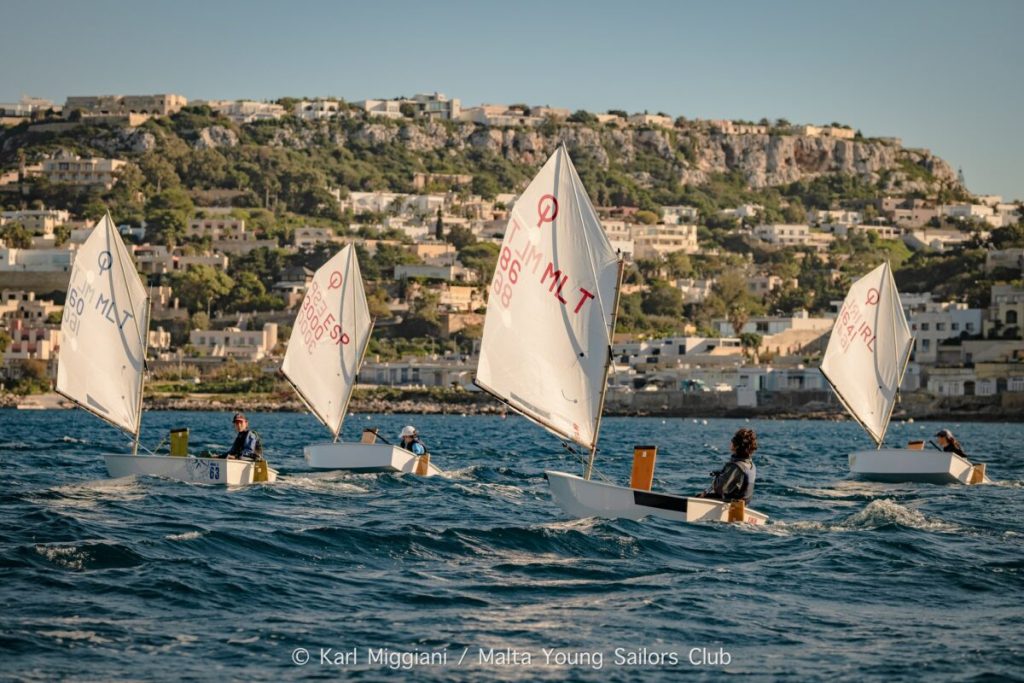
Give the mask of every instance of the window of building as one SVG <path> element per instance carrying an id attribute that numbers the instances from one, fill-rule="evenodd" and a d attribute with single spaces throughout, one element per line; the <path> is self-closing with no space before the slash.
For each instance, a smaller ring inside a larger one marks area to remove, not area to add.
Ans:
<path id="1" fill-rule="evenodd" d="M 941 322 L 937 322 L 935 326 L 937 331 L 944 331 L 945 329 L 945 323 Z"/>
<path id="2" fill-rule="evenodd" d="M 957 331 L 961 328 L 960 327 L 959 323 L 955 322 L 951 322 L 951 330 L 953 331 Z"/>
<path id="3" fill-rule="evenodd" d="M 925 322 L 923 322 L 920 327 L 921 331 L 928 331 L 930 327 L 929 323 Z"/>
<path id="4" fill-rule="evenodd" d="M 928 339 L 922 339 L 921 342 L 921 346 L 922 350 L 926 350 L 930 349 L 930 340 Z"/>
<path id="5" fill-rule="evenodd" d="M 1008 310 L 1006 313 L 1006 325 L 1014 325 L 1018 323 L 1018 315 L 1017 311 L 1013 310 Z"/>

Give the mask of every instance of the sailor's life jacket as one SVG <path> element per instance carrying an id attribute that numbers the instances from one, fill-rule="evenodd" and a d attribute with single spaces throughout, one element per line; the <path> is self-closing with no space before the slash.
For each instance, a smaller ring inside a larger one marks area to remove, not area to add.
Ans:
<path id="1" fill-rule="evenodd" d="M 401 447 L 406 450 L 418 456 L 423 455 L 428 451 L 425 445 L 417 435 L 410 444 L 406 444 L 402 441 Z"/>
<path id="2" fill-rule="evenodd" d="M 263 446 L 262 441 L 258 433 L 253 430 L 243 430 L 237 434 L 232 446 L 227 455 L 231 455 L 246 459 L 257 460 L 263 460 Z"/>
<path id="3" fill-rule="evenodd" d="M 967 459 L 967 456 L 958 443 L 948 442 L 943 451 L 946 452 L 953 453 L 963 458 Z"/>
<path id="4" fill-rule="evenodd" d="M 712 485 L 708 492 L 709 496 L 728 502 L 742 500 L 747 503 L 751 502 L 753 496 L 756 477 L 756 467 L 751 458 L 732 458 L 719 472 L 715 473 Z"/>

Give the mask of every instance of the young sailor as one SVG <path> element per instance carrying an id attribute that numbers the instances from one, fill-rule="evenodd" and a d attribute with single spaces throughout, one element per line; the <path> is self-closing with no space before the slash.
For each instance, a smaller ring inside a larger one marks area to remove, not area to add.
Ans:
<path id="1" fill-rule="evenodd" d="M 756 467 L 751 459 L 758 446 L 755 431 L 742 427 L 732 438 L 731 443 L 732 457 L 720 471 L 712 472 L 713 481 L 711 487 L 697 497 L 717 499 L 728 502 L 742 500 L 749 504 L 753 495 L 756 476 Z"/>
<path id="2" fill-rule="evenodd" d="M 942 429 L 934 435 L 938 438 L 940 449 L 945 452 L 952 452 L 963 458 L 968 459 L 961 446 L 960 442 L 956 439 L 951 431 L 947 429 Z"/>
<path id="3" fill-rule="evenodd" d="M 400 435 L 401 440 L 400 447 L 418 456 L 426 453 L 426 447 L 419 438 L 418 431 L 410 425 L 403 428 Z"/>
<path id="4" fill-rule="evenodd" d="M 263 459 L 263 447 L 261 439 L 255 431 L 249 429 L 247 418 L 241 413 L 235 413 L 233 423 L 237 433 L 236 437 L 231 448 L 223 457 L 230 459 L 236 459 L 259 460 Z"/>

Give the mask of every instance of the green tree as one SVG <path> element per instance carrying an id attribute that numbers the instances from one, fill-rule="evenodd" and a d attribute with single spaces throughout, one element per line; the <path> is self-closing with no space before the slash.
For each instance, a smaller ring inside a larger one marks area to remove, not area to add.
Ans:
<path id="1" fill-rule="evenodd" d="M 180 240 L 188 226 L 193 214 L 194 206 L 187 192 L 179 188 L 172 188 L 161 192 L 153 196 L 147 204 L 145 212 L 148 229 L 153 231 L 154 237 L 167 246 L 174 246 Z"/>
<path id="2" fill-rule="evenodd" d="M 467 246 L 459 251 L 459 260 L 464 266 L 474 270 L 478 275 L 484 289 L 488 287 L 493 276 L 500 250 L 499 246 L 490 242 L 478 242 Z"/>
<path id="3" fill-rule="evenodd" d="M 648 225 L 653 225 L 658 223 L 659 219 L 659 215 L 653 211 L 645 210 L 636 211 L 636 219 L 641 223 Z"/>
<path id="4" fill-rule="evenodd" d="M 172 289 L 182 304 L 192 313 L 209 310 L 223 298 L 230 293 L 234 284 L 233 279 L 221 270 L 205 265 L 191 266 L 186 271 L 175 273 L 171 279 Z"/>
<path id="5" fill-rule="evenodd" d="M 713 307 L 718 307 L 723 311 L 736 336 L 740 334 L 751 316 L 763 312 L 763 305 L 748 292 L 746 279 L 740 271 L 732 270 L 718 276 L 713 287 L 713 292 L 708 303 Z"/>
<path id="6" fill-rule="evenodd" d="M 654 281 L 649 286 L 647 291 L 643 293 L 641 309 L 645 314 L 677 317 L 681 316 L 683 300 L 681 290 L 663 281 Z"/>
<path id="7" fill-rule="evenodd" d="M 33 234 L 20 223 L 16 222 L 4 224 L 0 229 L 0 238 L 10 247 L 21 249 L 27 249 L 31 247 Z"/>
<path id="8" fill-rule="evenodd" d="M 477 239 L 471 229 L 463 226 L 456 225 L 451 227 L 445 237 L 445 241 L 455 246 L 456 250 L 461 251 L 466 247 L 476 243 Z"/>

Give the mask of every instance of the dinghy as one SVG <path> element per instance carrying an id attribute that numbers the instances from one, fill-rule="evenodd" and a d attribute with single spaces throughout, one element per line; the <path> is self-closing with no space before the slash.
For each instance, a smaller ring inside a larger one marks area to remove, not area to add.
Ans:
<path id="1" fill-rule="evenodd" d="M 267 466 L 266 461 L 253 462 L 187 456 L 187 447 L 176 455 L 139 454 L 145 360 L 148 338 L 149 298 L 132 259 L 108 213 L 95 227 L 76 254 L 61 323 L 61 349 L 57 375 L 57 391 L 78 406 L 132 436 L 133 442 L 131 454 L 104 454 L 109 477 L 145 475 L 198 483 L 232 485 L 275 481 L 278 473 Z"/>
<path id="2" fill-rule="evenodd" d="M 402 472 L 431 476 L 442 473 L 430 461 L 430 455 L 417 456 L 399 447 L 377 441 L 379 436 L 376 430 L 365 430 L 361 443 L 339 443 L 339 436 L 359 371 L 373 328 L 355 249 L 349 244 L 316 271 L 297 314 L 281 371 L 310 412 L 331 431 L 333 442 L 312 444 L 304 448 L 304 457 L 311 468 L 363 472 Z"/>
<path id="3" fill-rule="evenodd" d="M 766 516 L 733 503 L 651 492 L 656 448 L 638 447 L 634 453 L 634 475 L 629 487 L 593 481 L 594 463 L 611 359 L 611 343 L 624 262 L 613 250 L 563 144 L 554 153 L 513 206 L 490 288 L 475 384 L 507 406 L 563 440 L 577 444 L 590 452 L 582 476 L 556 471 L 545 472 L 553 499 L 570 516 L 639 519 L 650 515 L 678 521 L 743 521 L 754 524 L 764 523 Z"/>
<path id="4" fill-rule="evenodd" d="M 923 442 L 914 442 L 907 448 L 882 448 L 903 377 L 913 346 L 913 340 L 889 264 L 883 263 L 852 285 L 835 322 L 820 369 L 844 407 L 875 442 L 876 449 L 851 453 L 848 458 L 851 473 L 862 479 L 887 482 L 964 483 L 989 483 L 984 465 L 971 463 L 956 454 L 941 451 L 937 448 L 925 450 Z"/>

